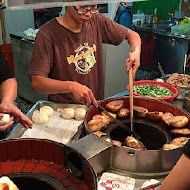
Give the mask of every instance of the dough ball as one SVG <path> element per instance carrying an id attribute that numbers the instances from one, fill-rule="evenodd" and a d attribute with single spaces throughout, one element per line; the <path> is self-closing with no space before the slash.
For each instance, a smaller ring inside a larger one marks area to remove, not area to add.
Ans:
<path id="1" fill-rule="evenodd" d="M 0 121 L 0 125 L 4 125 L 10 122 L 10 115 L 8 114 L 4 114 L 1 120 Z"/>
<path id="2" fill-rule="evenodd" d="M 86 110 L 83 108 L 79 108 L 75 110 L 75 118 L 78 120 L 83 120 L 84 119 L 86 114 Z"/>
<path id="3" fill-rule="evenodd" d="M 3 189 L 1 190 L 6 189 L 15 190 L 19 190 L 12 180 L 10 180 L 10 178 L 6 176 L 2 176 L 0 179 L 0 189 Z"/>
<path id="4" fill-rule="evenodd" d="M 37 124 L 42 124 L 47 123 L 49 119 L 48 115 L 40 112 L 41 111 L 36 110 L 35 112 L 34 110 L 32 117 L 32 121 Z"/>
<path id="5" fill-rule="evenodd" d="M 73 119 L 75 116 L 75 110 L 72 108 L 65 108 L 61 110 L 61 116 L 66 119 Z"/>
<path id="6" fill-rule="evenodd" d="M 53 116 L 55 112 L 54 113 L 54 109 L 49 106 L 44 106 L 40 108 L 40 113 L 45 113 L 45 114 L 49 116 L 47 117 L 49 117 Z"/>

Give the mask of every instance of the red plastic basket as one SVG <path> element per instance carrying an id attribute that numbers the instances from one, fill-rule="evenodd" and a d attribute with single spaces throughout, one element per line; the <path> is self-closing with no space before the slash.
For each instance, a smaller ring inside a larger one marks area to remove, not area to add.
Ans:
<path id="1" fill-rule="evenodd" d="M 150 98 L 158 100 L 171 101 L 175 99 L 178 95 L 179 93 L 177 88 L 172 85 L 168 84 L 164 82 L 161 82 L 149 80 L 139 80 L 141 81 L 137 81 L 133 82 L 134 87 L 136 85 L 148 85 L 148 84 L 152 85 L 161 86 L 167 88 L 172 91 L 173 95 L 172 96 L 164 97 L 154 98 L 150 97 Z M 140 96 L 144 97 L 143 96 L 135 93 L 132 94 L 135 96 Z M 127 90 L 129 90 L 129 85 L 127 85 Z"/>

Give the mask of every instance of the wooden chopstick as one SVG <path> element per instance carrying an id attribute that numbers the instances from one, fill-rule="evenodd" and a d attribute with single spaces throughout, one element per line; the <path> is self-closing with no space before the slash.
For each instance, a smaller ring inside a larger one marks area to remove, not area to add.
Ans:
<path id="1" fill-rule="evenodd" d="M 129 93 L 130 107 L 130 119 L 131 127 L 131 131 L 134 131 L 133 126 L 133 69 L 132 67 L 129 71 Z"/>

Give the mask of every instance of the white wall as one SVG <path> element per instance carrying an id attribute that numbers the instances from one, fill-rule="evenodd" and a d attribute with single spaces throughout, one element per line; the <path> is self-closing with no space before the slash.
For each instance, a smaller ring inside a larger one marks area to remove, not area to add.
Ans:
<path id="1" fill-rule="evenodd" d="M 120 92 L 126 90 L 126 86 L 128 83 L 128 78 L 127 76 L 125 62 L 127 58 L 130 48 L 127 41 L 125 40 L 118 46 L 116 46 L 108 45 L 107 50 L 106 57 L 105 76 L 105 97 L 108 97 Z"/>
<path id="2" fill-rule="evenodd" d="M 126 86 L 128 83 L 128 78 L 126 72 L 125 62 L 127 58 L 130 48 L 128 43 L 126 40 L 118 46 L 108 45 L 109 44 L 104 44 L 103 48 L 104 54 L 104 60 L 105 80 L 105 98 L 111 96 L 115 94 L 123 91 L 126 90 Z M 110 3 L 108 8 L 109 12 L 104 15 L 113 20 L 115 16 L 118 7 L 118 3 Z"/>

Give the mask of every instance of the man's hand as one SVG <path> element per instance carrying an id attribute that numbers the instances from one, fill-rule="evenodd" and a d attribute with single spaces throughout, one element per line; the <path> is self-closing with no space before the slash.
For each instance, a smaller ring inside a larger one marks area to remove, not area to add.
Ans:
<path id="1" fill-rule="evenodd" d="M 13 103 L 9 102 L 4 102 L 0 104 L 0 113 L 7 113 L 11 115 L 12 117 L 12 121 L 14 116 L 14 121 L 21 123 L 25 128 L 31 128 L 33 123 L 32 122 L 29 118 L 22 113 Z"/>
<path id="2" fill-rule="evenodd" d="M 72 86 L 72 87 L 71 91 L 76 100 L 82 103 L 83 104 L 89 105 L 88 106 L 92 104 L 96 107 L 98 107 L 98 105 L 97 101 L 94 96 L 91 90 L 86 86 L 76 82 L 74 82 Z"/>
<path id="3" fill-rule="evenodd" d="M 133 77 L 135 76 L 136 72 L 140 65 L 140 51 L 137 50 L 133 52 L 129 52 L 129 56 L 127 60 L 126 61 L 126 66 L 128 72 L 132 66 L 133 70 Z"/>

